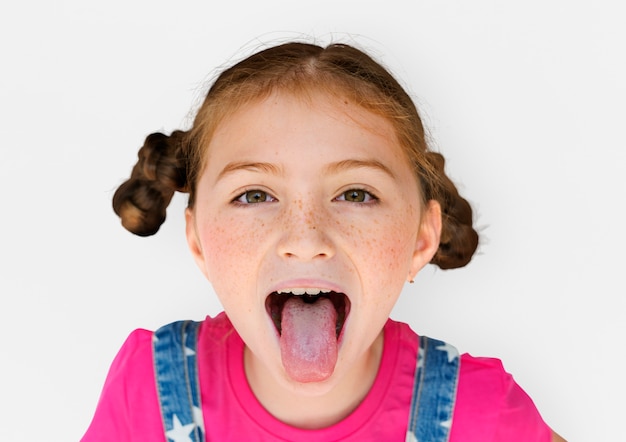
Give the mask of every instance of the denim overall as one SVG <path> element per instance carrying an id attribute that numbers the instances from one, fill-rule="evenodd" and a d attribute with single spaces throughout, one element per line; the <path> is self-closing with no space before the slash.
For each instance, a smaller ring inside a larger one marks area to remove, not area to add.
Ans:
<path id="1" fill-rule="evenodd" d="M 204 442 L 204 429 L 196 359 L 197 337 L 200 322 L 188 321 L 178 321 L 165 326 L 155 332 L 153 345 L 155 370 L 157 389 L 165 431 L 166 441 L 181 442 Z M 418 357 L 407 432 L 405 442 L 448 442 L 452 420 L 460 362 L 459 355 L 455 348 L 443 342 L 420 335 Z"/>

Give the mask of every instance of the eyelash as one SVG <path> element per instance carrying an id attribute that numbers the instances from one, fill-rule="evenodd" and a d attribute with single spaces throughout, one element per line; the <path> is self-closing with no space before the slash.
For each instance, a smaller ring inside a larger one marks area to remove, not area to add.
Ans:
<path id="1" fill-rule="evenodd" d="M 342 201 L 355 204 L 373 204 L 379 201 L 378 197 L 371 192 L 367 190 L 360 188 L 353 188 L 343 192 L 337 197 L 333 200 Z M 346 199 L 346 195 L 351 193 L 354 195 L 356 193 L 363 193 L 364 201 L 351 201 Z"/>
<path id="2" fill-rule="evenodd" d="M 267 192 L 262 190 L 256 189 L 251 189 L 245 191 L 233 199 L 232 202 L 234 204 L 240 205 L 242 206 L 276 201 L 278 200 Z M 263 194 L 265 199 L 259 201 L 251 202 L 245 197 L 250 194 Z"/>

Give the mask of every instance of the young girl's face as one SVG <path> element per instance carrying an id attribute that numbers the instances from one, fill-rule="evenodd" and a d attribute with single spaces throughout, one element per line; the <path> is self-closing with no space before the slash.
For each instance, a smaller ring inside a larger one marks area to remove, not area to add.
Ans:
<path id="1" fill-rule="evenodd" d="M 227 314 L 246 345 L 247 368 L 249 377 L 264 374 L 283 386 L 301 391 L 311 388 L 317 392 L 338 385 L 350 372 L 371 358 L 377 340 L 405 281 L 412 278 L 437 250 L 441 216 L 435 202 L 421 208 L 418 182 L 389 122 L 347 100 L 336 100 L 320 93 L 307 100 L 279 92 L 262 101 L 246 106 L 224 120 L 217 128 L 206 151 L 206 166 L 199 177 L 194 207 L 187 212 L 187 238 L 196 261 L 213 286 Z M 315 303 L 302 302 L 304 290 L 310 294 L 329 292 Z"/>

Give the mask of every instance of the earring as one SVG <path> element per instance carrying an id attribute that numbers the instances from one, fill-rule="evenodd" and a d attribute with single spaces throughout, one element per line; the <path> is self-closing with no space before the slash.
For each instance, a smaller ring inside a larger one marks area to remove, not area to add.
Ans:
<path id="1" fill-rule="evenodd" d="M 414 282 L 413 278 L 412 280 L 411 278 L 409 281 L 410 284 L 413 284 Z"/>

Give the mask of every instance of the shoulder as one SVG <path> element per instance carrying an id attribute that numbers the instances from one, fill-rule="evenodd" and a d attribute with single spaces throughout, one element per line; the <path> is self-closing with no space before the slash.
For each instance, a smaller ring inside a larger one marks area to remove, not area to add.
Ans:
<path id="1" fill-rule="evenodd" d="M 137 329 L 130 334 L 125 341 L 115 357 L 112 363 L 107 376 L 103 390 L 103 393 L 112 388 L 118 388 L 122 385 L 128 387 L 132 387 L 129 385 L 125 385 L 129 379 L 141 379 L 148 382 L 152 373 L 152 346 L 153 332 L 142 329 Z"/>
<path id="2" fill-rule="evenodd" d="M 475 357 L 464 353 L 461 357 L 456 400 L 450 437 L 450 441 L 476 442 L 489 441 L 523 442 L 528 441 L 547 442 L 551 441 L 551 431 L 541 417 L 532 400 L 505 369 L 501 361 L 495 358 Z M 415 334 L 407 324 L 390 322 L 387 326 L 396 333 L 394 337 L 407 347 L 411 347 L 411 355 L 417 353 L 417 340 Z M 446 345 L 451 351 L 452 346 Z"/>
<path id="3" fill-rule="evenodd" d="M 512 375 L 506 372 L 501 361 L 493 358 L 480 358 L 465 354 L 461 356 L 461 363 L 451 440 L 488 440 L 513 442 L 518 441 L 550 441 L 550 430 L 544 422 L 531 399 L 515 381 Z"/>
<path id="4" fill-rule="evenodd" d="M 145 360 L 150 363 L 152 358 L 152 342 L 154 333 L 151 331 L 143 329 L 137 329 L 130 333 L 121 347 L 112 364 L 111 369 L 116 369 L 129 368 L 129 362 L 135 362 Z"/>
<path id="5" fill-rule="evenodd" d="M 88 430 L 82 440 L 91 442 L 109 440 L 127 441 L 134 440 L 159 440 L 162 425 L 155 387 L 152 350 L 153 332 L 143 329 L 139 329 L 132 332 L 127 338 L 114 359 L 111 365 L 104 384 L 93 419 Z M 152 435 L 155 439 L 135 439 L 138 434 Z"/>
<path id="6" fill-rule="evenodd" d="M 157 441 L 165 439 L 156 385 L 153 348 L 155 332 L 143 329 L 137 329 L 128 336 L 110 366 L 93 419 L 82 441 L 92 442 L 113 440 L 120 441 Z M 233 329 L 227 317 L 223 313 L 213 318 L 208 317 L 199 324 L 199 339 L 208 349 L 215 348 L 215 344 L 231 333 Z M 207 359 L 206 354 L 203 359 Z"/>

